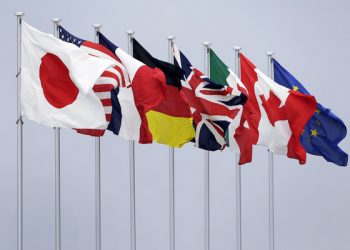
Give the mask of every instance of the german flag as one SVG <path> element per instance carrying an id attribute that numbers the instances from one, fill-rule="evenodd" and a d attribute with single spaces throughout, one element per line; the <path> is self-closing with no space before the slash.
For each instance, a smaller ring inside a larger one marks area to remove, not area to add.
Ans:
<path id="1" fill-rule="evenodd" d="M 160 69 L 164 74 L 166 78 L 166 82 L 167 86 L 166 91 L 166 99 L 154 108 L 146 113 L 149 128 L 153 137 L 154 141 L 174 147 L 180 147 L 184 144 L 192 140 L 195 136 L 195 131 L 193 126 L 191 110 L 189 105 L 181 92 L 181 80 L 183 77 L 182 69 L 172 64 L 154 58 L 149 52 L 144 49 L 136 39 L 133 39 L 133 57 L 150 67 Z"/>

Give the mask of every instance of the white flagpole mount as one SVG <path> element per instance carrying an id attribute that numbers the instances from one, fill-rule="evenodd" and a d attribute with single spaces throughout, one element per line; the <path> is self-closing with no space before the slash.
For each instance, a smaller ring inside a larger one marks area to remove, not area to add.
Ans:
<path id="1" fill-rule="evenodd" d="M 127 29 L 126 34 L 132 37 L 135 33 L 135 31 L 133 30 L 128 30 Z"/>
<path id="2" fill-rule="evenodd" d="M 102 27 L 102 24 L 95 23 L 97 24 L 93 24 L 92 27 L 94 28 L 95 32 L 95 36 L 94 38 L 96 43 L 100 42 L 98 41 L 99 39 L 98 33 Z"/>
<path id="3" fill-rule="evenodd" d="M 102 24 L 95 23 L 97 24 L 93 24 L 92 27 L 99 30 L 102 26 Z"/>
<path id="4" fill-rule="evenodd" d="M 52 18 L 51 21 L 55 24 L 53 25 L 58 25 L 53 28 L 56 30 L 61 21 L 61 18 L 57 17 Z M 53 31 L 56 33 L 58 31 Z M 53 34 L 55 35 L 57 34 Z"/>
<path id="5" fill-rule="evenodd" d="M 202 45 L 207 49 L 209 49 L 211 45 L 211 42 L 205 41 L 201 43 L 203 44 Z M 209 73 L 208 71 L 207 75 Z M 205 71 L 206 71 L 206 70 L 205 69 Z"/>
<path id="6" fill-rule="evenodd" d="M 273 57 L 275 53 L 271 51 L 270 51 L 266 52 L 266 53 L 268 57 Z M 271 59 L 272 59 L 273 58 L 271 58 Z"/>
<path id="7" fill-rule="evenodd" d="M 18 12 L 15 12 L 15 14 L 17 17 L 21 17 L 24 16 L 24 12 L 20 11 L 16 11 Z"/>

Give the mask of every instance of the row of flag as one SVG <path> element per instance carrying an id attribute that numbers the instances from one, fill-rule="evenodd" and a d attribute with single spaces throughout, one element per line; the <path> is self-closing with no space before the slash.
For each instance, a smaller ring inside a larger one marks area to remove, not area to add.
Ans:
<path id="1" fill-rule="evenodd" d="M 194 67 L 183 53 L 172 43 L 174 64 L 162 61 L 152 56 L 136 39 L 132 37 L 132 56 L 110 41 L 106 36 L 99 32 L 97 43 L 76 37 L 61 26 L 58 27 L 59 38 L 39 31 L 23 21 L 22 25 L 21 60 L 21 107 L 22 115 L 41 124 L 52 127 L 73 128 L 79 133 L 100 137 L 108 130 L 128 140 L 133 140 L 143 144 L 156 142 L 178 148 L 191 141 L 199 148 L 212 151 L 222 150 L 227 146 L 240 155 L 239 164 L 244 164 L 252 161 L 253 145 L 263 145 L 273 153 L 280 154 L 296 159 L 303 165 L 306 161 L 306 153 L 323 156 L 326 160 L 341 166 L 347 166 L 348 156 L 337 144 L 346 136 L 346 127 L 340 118 L 317 102 L 296 78 L 295 78 L 273 58 L 274 79 L 271 79 L 258 69 L 244 54 L 240 53 L 240 78 L 209 48 L 210 78 Z"/>

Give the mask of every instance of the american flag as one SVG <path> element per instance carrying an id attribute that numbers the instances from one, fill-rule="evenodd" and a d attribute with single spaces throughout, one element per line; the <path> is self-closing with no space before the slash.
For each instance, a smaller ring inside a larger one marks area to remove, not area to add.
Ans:
<path id="1" fill-rule="evenodd" d="M 100 44 L 81 39 L 71 34 L 61 26 L 59 28 L 59 38 L 64 41 L 75 44 L 76 45 L 91 55 L 94 56 L 111 60 L 115 62 L 116 66 L 110 68 L 103 72 L 103 73 L 98 79 L 93 86 L 93 90 L 96 94 L 100 100 L 104 108 L 107 123 L 111 122 L 112 106 L 111 95 L 111 91 L 118 87 L 126 88 L 130 86 L 130 82 L 127 70 L 122 64 L 119 58 L 107 49 Z M 87 134 L 93 136 L 103 136 L 105 131 L 107 127 L 106 128 L 96 129 L 76 129 L 80 133 Z"/>
<path id="2" fill-rule="evenodd" d="M 182 68 L 184 72 L 184 80 L 182 83 L 182 91 L 190 105 L 196 129 L 196 138 L 195 145 L 200 148 L 212 151 L 222 149 L 226 146 L 226 135 L 228 132 L 228 128 L 231 122 L 236 119 L 240 119 L 241 109 L 247 98 L 244 94 L 238 95 L 233 94 L 233 90 L 230 86 L 225 86 L 215 83 L 197 69 L 193 67 L 189 61 L 179 49 L 174 45 L 175 64 Z"/>

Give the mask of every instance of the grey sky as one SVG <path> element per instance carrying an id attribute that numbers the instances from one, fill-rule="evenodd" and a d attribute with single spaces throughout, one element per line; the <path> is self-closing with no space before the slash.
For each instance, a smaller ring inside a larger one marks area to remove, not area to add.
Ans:
<path id="1" fill-rule="evenodd" d="M 93 23 L 103 23 L 102 32 L 118 45 L 126 50 L 126 29 L 136 30 L 136 37 L 151 53 L 160 58 L 167 59 L 167 34 L 175 35 L 178 46 L 197 68 L 203 69 L 203 40 L 210 40 L 216 53 L 233 68 L 233 46 L 240 45 L 244 52 L 264 73 L 267 68 L 266 50 L 274 50 L 278 61 L 298 78 L 322 105 L 331 108 L 349 127 L 350 121 L 348 72 L 350 67 L 349 1 L 333 0 L 280 1 L 276 0 L 254 1 L 163 1 L 159 0 L 139 1 L 84 1 L 4 0 L 0 9 L 3 37 L 1 41 L 1 70 L 3 78 L 3 88 L 0 106 L 2 121 L 0 133 L 0 250 L 13 250 L 16 246 L 16 50 L 16 26 L 15 11 L 22 10 L 26 12 L 25 18 L 28 23 L 45 32 L 53 32 L 51 17 L 62 17 L 62 25 L 78 37 L 93 40 Z M 275 156 L 275 196 L 276 250 L 348 250 L 350 246 L 350 170 L 327 163 L 322 158 L 309 155 L 306 166 L 299 166 L 297 162 L 280 156 Z M 62 130 L 62 250 L 94 250 L 94 140 L 70 130 Z M 25 120 L 24 135 L 24 242 L 25 250 L 43 250 L 54 249 L 54 187 L 53 130 Z M 165 250 L 169 247 L 168 218 L 168 149 L 165 145 L 136 145 L 137 241 L 137 250 Z M 129 249 L 129 193 L 128 142 L 109 133 L 102 139 L 102 250 Z M 190 144 L 176 151 L 176 250 L 203 250 L 203 152 Z M 242 167 L 242 200 L 243 250 L 268 249 L 268 182 L 267 153 L 263 147 L 255 147 L 253 163 Z M 211 211 L 211 249 L 230 250 L 235 248 L 235 156 L 229 151 L 211 153 L 210 199 Z M 350 142 L 349 136 L 340 144 L 349 154 Z"/>

